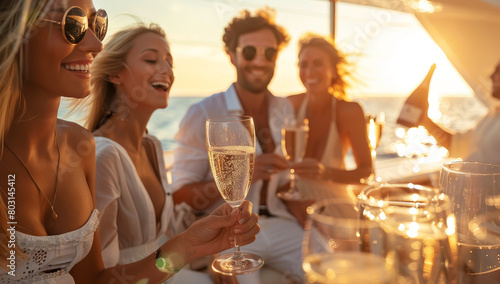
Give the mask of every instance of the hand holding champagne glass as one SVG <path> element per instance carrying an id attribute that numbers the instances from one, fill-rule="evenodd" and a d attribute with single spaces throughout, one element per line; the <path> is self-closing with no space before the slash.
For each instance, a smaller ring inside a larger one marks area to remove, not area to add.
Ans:
<path id="1" fill-rule="evenodd" d="M 285 117 L 284 124 L 281 133 L 281 144 L 283 153 L 286 159 L 291 163 L 296 163 L 301 162 L 305 154 L 309 133 L 308 119 L 299 120 L 292 117 Z M 290 167 L 290 186 L 288 191 L 277 193 L 278 197 L 287 200 L 299 200 L 303 198 L 296 187 L 295 178 L 295 170 Z"/>
<path id="2" fill-rule="evenodd" d="M 208 119 L 206 123 L 206 132 L 207 148 L 212 172 L 219 191 L 224 200 L 236 210 L 246 197 L 251 183 L 254 168 L 255 150 L 255 133 L 253 119 L 248 116 L 236 116 L 234 117 L 223 117 Z M 262 266 L 264 262 L 261 257 L 253 254 L 241 252 L 239 247 L 236 243 L 234 253 L 220 256 L 213 261 L 212 268 L 217 272 L 228 275 L 246 274 L 257 270 Z"/>

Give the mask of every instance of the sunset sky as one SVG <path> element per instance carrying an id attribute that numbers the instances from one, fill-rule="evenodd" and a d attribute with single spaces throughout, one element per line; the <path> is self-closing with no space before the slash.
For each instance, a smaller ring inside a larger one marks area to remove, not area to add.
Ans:
<path id="1" fill-rule="evenodd" d="M 223 49 L 222 36 L 224 28 L 241 9 L 255 10 L 266 5 L 277 10 L 276 22 L 286 28 L 292 37 L 290 44 L 283 50 L 278 59 L 276 72 L 269 89 L 277 95 L 284 96 L 303 91 L 303 87 L 298 77 L 297 60 L 297 41 L 302 33 L 309 31 L 325 35 L 330 33 L 329 14 L 329 2 L 322 0 L 148 0 L 133 1 L 113 0 L 93 0 L 97 9 L 102 8 L 106 9 L 110 17 L 110 34 L 135 22 L 133 15 L 146 22 L 154 22 L 159 24 L 166 30 L 174 60 L 174 70 L 176 77 L 171 96 L 206 96 L 226 89 L 235 79 L 235 71 Z M 413 15 L 357 5 L 337 3 L 337 30 L 336 43 L 341 50 L 351 55 L 349 58 L 354 68 L 356 82 L 348 92 L 354 99 L 369 96 L 406 96 L 420 83 L 432 63 L 438 63 L 431 86 L 431 96 L 471 96 L 472 91 L 452 66 L 439 48 L 427 34 Z"/>

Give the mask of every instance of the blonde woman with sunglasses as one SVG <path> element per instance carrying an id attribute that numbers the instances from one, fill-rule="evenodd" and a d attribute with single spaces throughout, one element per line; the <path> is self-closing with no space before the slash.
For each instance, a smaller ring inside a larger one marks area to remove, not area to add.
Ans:
<path id="1" fill-rule="evenodd" d="M 0 190 L 5 206 L 0 206 L 2 227 L 7 224 L 8 235 L 1 239 L 0 283 L 158 283 L 168 278 L 194 258 L 230 248 L 233 237 L 241 244 L 252 242 L 258 230 L 257 216 L 250 216 L 251 205 L 247 202 L 244 210 L 231 212 L 229 206 L 219 207 L 210 216 L 195 223 L 186 231 L 171 239 L 156 251 L 142 260 L 132 264 L 104 269 L 97 230 L 99 212 L 95 208 L 94 186 L 95 168 L 94 139 L 88 131 L 74 123 L 58 119 L 57 113 L 61 97 L 82 98 L 90 93 L 90 74 L 88 70 L 96 56 L 102 49 L 102 42 L 107 30 L 107 15 L 103 10 L 96 11 L 91 0 L 32 0 L 3 0 L 0 5 L 0 131 Z M 248 221 L 241 225 L 235 225 L 241 217 Z M 234 229 L 239 229 L 242 233 L 234 236 Z"/>

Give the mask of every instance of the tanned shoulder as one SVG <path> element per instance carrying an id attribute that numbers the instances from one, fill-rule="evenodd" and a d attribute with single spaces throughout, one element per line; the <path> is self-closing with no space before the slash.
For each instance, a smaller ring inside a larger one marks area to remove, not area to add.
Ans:
<path id="1" fill-rule="evenodd" d="M 64 120 L 58 119 L 57 126 L 61 142 L 71 149 L 71 155 L 77 155 L 71 158 L 81 159 L 84 161 L 88 161 L 88 163 L 93 163 L 95 159 L 95 143 L 93 135 L 88 130 L 76 123 Z"/>

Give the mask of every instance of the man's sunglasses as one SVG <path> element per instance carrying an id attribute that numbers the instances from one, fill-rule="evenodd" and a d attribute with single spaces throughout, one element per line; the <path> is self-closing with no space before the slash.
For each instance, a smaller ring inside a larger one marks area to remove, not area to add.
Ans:
<path id="1" fill-rule="evenodd" d="M 69 44 L 75 45 L 79 43 L 85 36 L 86 32 L 89 28 L 88 19 L 86 14 L 81 8 L 76 6 L 72 6 L 66 10 L 63 17 L 61 22 L 49 19 L 41 19 L 44 21 L 61 25 L 62 31 L 63 36 Z M 96 12 L 94 17 L 91 29 L 99 40 L 102 41 L 107 33 L 108 25 L 108 17 L 106 11 L 101 9 Z"/>
<path id="2" fill-rule="evenodd" d="M 254 59 L 258 52 L 259 53 L 264 53 L 265 57 L 268 61 L 275 61 L 277 57 L 278 50 L 276 48 L 272 47 L 257 47 L 253 46 L 249 45 L 251 46 L 246 46 L 242 48 L 237 46 L 236 50 L 237 52 L 241 52 L 242 55 L 245 60 L 250 61 Z"/>

